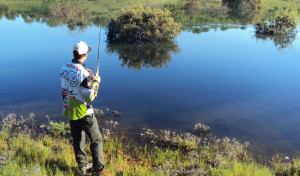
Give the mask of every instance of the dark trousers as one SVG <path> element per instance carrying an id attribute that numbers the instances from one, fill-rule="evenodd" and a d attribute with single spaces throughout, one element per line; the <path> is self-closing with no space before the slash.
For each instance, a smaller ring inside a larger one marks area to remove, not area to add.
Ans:
<path id="1" fill-rule="evenodd" d="M 93 167 L 95 171 L 100 171 L 104 169 L 104 165 L 105 165 L 104 161 L 103 152 L 103 143 L 102 138 L 96 118 L 92 115 L 88 115 L 83 118 L 78 120 L 70 120 L 71 132 L 71 134 L 73 138 L 73 144 L 75 155 L 75 157 L 79 167 L 87 166 L 88 162 L 88 158 L 85 152 L 84 153 L 85 137 L 85 133 L 89 137 L 91 142 L 90 147 L 92 154 L 93 163 Z"/>

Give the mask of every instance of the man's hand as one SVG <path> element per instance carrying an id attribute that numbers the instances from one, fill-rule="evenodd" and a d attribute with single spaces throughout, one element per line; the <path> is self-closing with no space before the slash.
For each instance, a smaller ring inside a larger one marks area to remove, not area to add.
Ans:
<path id="1" fill-rule="evenodd" d="M 96 77 L 93 73 L 93 80 L 98 82 L 99 84 L 101 82 L 101 78 L 98 74 Z"/>
<path id="2" fill-rule="evenodd" d="M 90 75 L 93 75 L 93 73 L 90 69 L 86 69 Z"/>
<path id="3" fill-rule="evenodd" d="M 99 84 L 101 81 L 101 77 L 99 75 L 97 76 L 96 77 L 90 69 L 86 69 L 91 76 L 92 76 L 93 80 L 98 82 Z"/>

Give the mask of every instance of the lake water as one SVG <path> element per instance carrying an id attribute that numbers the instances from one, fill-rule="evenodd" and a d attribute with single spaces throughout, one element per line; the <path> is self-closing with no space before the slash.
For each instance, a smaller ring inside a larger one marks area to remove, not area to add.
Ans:
<path id="1" fill-rule="evenodd" d="M 214 134 L 220 137 L 225 136 L 235 137 L 242 141 L 250 141 L 252 145 L 251 151 L 261 154 L 271 154 L 279 152 L 298 155 L 300 150 L 300 77 L 300 42 L 298 38 L 287 49 L 279 50 L 271 40 L 263 41 L 255 39 L 253 26 L 236 26 L 225 31 L 218 29 L 198 34 L 184 30 L 176 40 L 178 45 L 165 50 L 164 56 L 168 59 L 158 62 L 158 68 L 153 67 L 142 60 L 138 63 L 125 59 L 123 46 L 107 46 L 105 31 L 101 34 L 100 73 L 102 80 L 99 95 L 93 104 L 95 108 L 117 110 L 123 114 L 120 120 L 122 131 L 133 132 L 143 126 L 154 128 L 177 130 L 187 130 L 192 128 L 195 123 L 203 122 L 211 127 Z M 13 112 L 20 114 L 33 112 L 41 116 L 47 114 L 55 120 L 66 120 L 62 115 L 62 102 L 59 73 L 61 66 L 72 59 L 72 45 L 83 39 L 93 50 L 88 56 L 87 67 L 95 71 L 97 52 L 99 27 L 91 25 L 83 33 L 70 33 L 66 26 L 50 27 L 43 23 L 34 22 L 30 24 L 25 23 L 21 16 L 13 20 L 9 20 L 4 17 L 0 21 L 1 52 L 0 77 L 0 110 L 4 115 Z M 158 46 L 154 51 L 164 46 Z M 116 51 L 108 54 L 109 50 Z"/>

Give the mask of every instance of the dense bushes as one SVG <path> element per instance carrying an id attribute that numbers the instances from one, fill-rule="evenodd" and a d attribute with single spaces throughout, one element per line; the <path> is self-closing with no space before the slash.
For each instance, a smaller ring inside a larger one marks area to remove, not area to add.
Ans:
<path id="1" fill-rule="evenodd" d="M 295 32 L 296 26 L 296 19 L 287 15 L 279 15 L 281 16 L 277 16 L 273 22 L 265 22 L 256 24 L 255 27 L 256 34 L 261 34 L 274 35 L 291 34 Z"/>
<path id="2" fill-rule="evenodd" d="M 107 27 L 107 38 L 109 42 L 124 42 L 133 43 L 152 42 L 171 41 L 180 33 L 181 29 L 181 25 L 176 23 L 173 18 L 169 16 L 170 12 L 167 10 L 146 8 L 139 6 L 138 8 L 126 10 L 122 10 L 121 15 L 117 19 L 110 22 Z"/>
<path id="3" fill-rule="evenodd" d="M 193 0 L 188 2 L 187 2 L 185 6 L 184 7 L 184 8 L 186 15 L 190 16 L 192 18 L 197 16 L 199 11 L 199 6 L 197 1 Z"/>
<path id="4" fill-rule="evenodd" d="M 285 14 L 280 14 L 282 15 L 278 15 L 275 19 L 270 22 L 266 22 L 258 23 L 255 26 L 255 33 L 256 38 L 264 41 L 265 40 L 272 40 L 276 47 L 280 49 L 288 48 L 287 47 L 292 45 L 293 42 L 296 38 L 297 31 L 296 28 L 297 26 L 296 17 L 293 17 L 293 15 Z"/>
<path id="5" fill-rule="evenodd" d="M 264 4 L 263 0 L 222 0 L 223 4 L 224 5 L 228 6 L 230 10 L 229 15 L 230 13 L 230 18 L 231 18 L 238 21 L 242 24 L 246 25 L 250 23 L 253 24 L 254 24 L 261 21 L 261 17 L 264 12 L 265 8 L 265 4 Z"/>
<path id="6" fill-rule="evenodd" d="M 248 9 L 255 10 L 264 8 L 265 5 L 264 4 L 263 0 L 223 0 L 223 3 L 227 5 L 228 7 L 233 8 L 237 8 L 245 10 Z"/>

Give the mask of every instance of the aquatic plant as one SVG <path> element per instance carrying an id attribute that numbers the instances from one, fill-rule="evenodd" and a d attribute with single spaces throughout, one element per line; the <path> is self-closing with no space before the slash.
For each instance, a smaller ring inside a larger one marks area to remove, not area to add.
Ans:
<path id="1" fill-rule="evenodd" d="M 107 26 L 107 40 L 110 42 L 123 42 L 134 43 L 153 42 L 172 41 L 180 33 L 181 29 L 181 25 L 175 22 L 173 18 L 169 16 L 171 14 L 168 10 L 164 10 L 157 8 L 152 9 L 148 7 L 147 9 L 142 6 L 137 7 L 139 8 L 135 8 L 126 10 L 122 10 L 120 16 L 116 20 L 112 20 Z"/>

